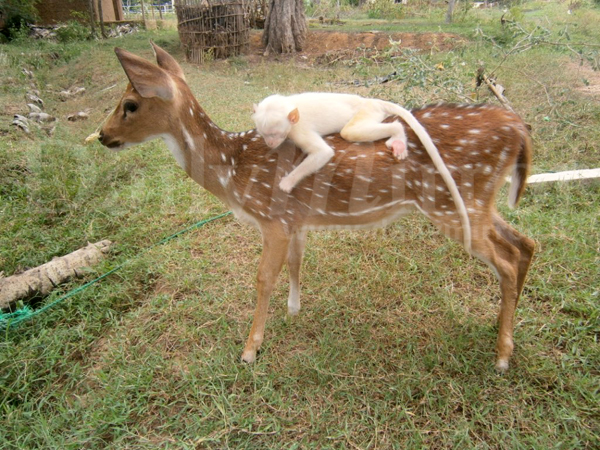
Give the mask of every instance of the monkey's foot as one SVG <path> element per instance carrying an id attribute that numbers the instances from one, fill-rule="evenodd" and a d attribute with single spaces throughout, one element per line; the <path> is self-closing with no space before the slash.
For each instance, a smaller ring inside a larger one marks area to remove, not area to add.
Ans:
<path id="1" fill-rule="evenodd" d="M 407 147 L 405 143 L 401 140 L 393 140 L 391 139 L 386 142 L 387 147 L 392 149 L 394 157 L 400 160 L 405 159 L 408 155 Z"/>

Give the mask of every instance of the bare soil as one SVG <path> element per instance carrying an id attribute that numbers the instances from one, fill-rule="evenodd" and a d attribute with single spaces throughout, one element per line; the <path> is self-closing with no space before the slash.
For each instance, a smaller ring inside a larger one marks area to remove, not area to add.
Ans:
<path id="1" fill-rule="evenodd" d="M 294 56 L 312 60 L 316 60 L 326 55 L 334 55 L 359 48 L 363 48 L 381 51 L 391 46 L 390 39 L 397 43 L 399 48 L 408 48 L 431 51 L 447 51 L 464 44 L 465 40 L 463 37 L 449 33 L 390 33 L 373 31 L 369 32 L 344 32 L 311 30 L 308 34 L 304 50 Z M 262 55 L 264 49 L 261 43 L 262 32 L 252 32 L 250 39 L 251 55 Z"/>
<path id="2" fill-rule="evenodd" d="M 583 86 L 575 87 L 578 91 L 589 96 L 600 97 L 600 71 L 594 71 L 590 64 L 586 62 L 583 65 L 574 62 L 567 64 L 568 70 L 576 73 L 581 79 Z"/>

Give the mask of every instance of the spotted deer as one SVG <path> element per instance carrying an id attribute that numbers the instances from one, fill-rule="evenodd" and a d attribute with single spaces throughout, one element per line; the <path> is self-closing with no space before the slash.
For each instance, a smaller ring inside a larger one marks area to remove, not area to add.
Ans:
<path id="1" fill-rule="evenodd" d="M 300 182 L 290 194 L 278 189 L 279 181 L 300 162 L 304 154 L 287 140 L 277 149 L 268 148 L 255 130 L 233 133 L 220 129 L 202 109 L 187 85 L 183 70 L 172 56 L 152 42 L 158 65 L 118 48 L 114 50 L 130 82 L 116 108 L 102 127 L 98 140 L 107 147 L 116 150 L 158 138 L 163 140 L 179 164 L 189 176 L 225 203 L 240 221 L 255 225 L 261 231 L 263 247 L 257 275 L 257 301 L 251 329 L 241 359 L 249 363 L 254 361 L 263 340 L 270 296 L 284 263 L 288 264 L 290 285 L 288 301 L 288 314 L 297 314 L 300 308 L 300 271 L 308 230 L 383 226 L 412 211 L 419 211 L 447 236 L 462 243 L 462 228 L 451 195 L 414 132 L 406 126 L 410 151 L 408 159 L 396 160 L 383 141 L 371 143 L 349 143 L 336 134 L 326 138 L 336 154 L 324 168 Z M 412 111 L 431 136 L 458 186 L 467 208 L 472 230 L 472 254 L 490 266 L 499 280 L 501 292 L 496 369 L 507 370 L 513 347 L 514 314 L 534 250 L 534 242 L 511 227 L 496 212 L 495 199 L 508 174 L 512 173 L 509 203 L 514 207 L 523 193 L 531 163 L 531 140 L 525 124 L 515 114 L 494 106 L 437 104 Z"/>

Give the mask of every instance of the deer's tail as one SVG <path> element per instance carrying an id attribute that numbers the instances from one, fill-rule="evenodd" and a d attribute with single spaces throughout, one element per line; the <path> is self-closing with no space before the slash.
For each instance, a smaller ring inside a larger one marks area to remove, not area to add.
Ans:
<path id="1" fill-rule="evenodd" d="M 523 124 L 520 130 L 521 142 L 521 148 L 514 166 L 508 200 L 509 207 L 513 208 L 517 205 L 525 189 L 530 171 L 532 160 L 532 143 L 529 131 L 528 131 Z"/>

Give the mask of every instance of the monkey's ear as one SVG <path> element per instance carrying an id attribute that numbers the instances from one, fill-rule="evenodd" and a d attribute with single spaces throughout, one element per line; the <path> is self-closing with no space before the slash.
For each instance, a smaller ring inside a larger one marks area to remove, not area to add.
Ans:
<path id="1" fill-rule="evenodd" d="M 299 121 L 300 117 L 299 113 L 298 108 L 293 109 L 288 115 L 288 119 L 291 124 L 295 124 Z"/>
<path id="2" fill-rule="evenodd" d="M 253 112 L 256 113 L 258 108 L 258 105 L 254 103 L 253 106 Z"/>

